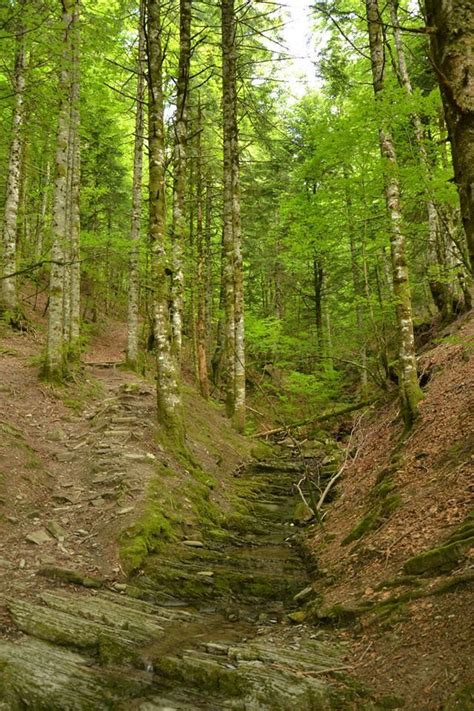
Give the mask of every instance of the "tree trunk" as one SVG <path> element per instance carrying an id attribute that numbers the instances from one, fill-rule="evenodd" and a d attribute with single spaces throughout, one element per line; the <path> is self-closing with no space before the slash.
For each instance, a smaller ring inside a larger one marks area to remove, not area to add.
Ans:
<path id="1" fill-rule="evenodd" d="M 24 28 L 20 20 L 16 40 L 17 44 L 15 57 L 14 80 L 13 85 L 15 96 L 12 125 L 12 135 L 9 152 L 3 232 L 3 276 L 12 275 L 16 272 L 16 246 L 17 224 L 20 194 L 20 183 L 22 148 L 23 141 L 22 134 L 24 107 L 25 72 Z M 18 306 L 16 276 L 10 276 L 2 279 L 2 286 L 0 312 L 6 312 L 8 319 L 14 322 L 17 317 Z"/>
<path id="2" fill-rule="evenodd" d="M 166 206 L 165 183 L 165 152 L 163 78 L 162 74 L 163 60 L 161 14 L 161 0 L 147 0 L 147 53 L 149 72 L 148 82 L 149 92 L 148 106 L 149 114 L 148 126 L 149 134 L 149 236 L 151 255 L 151 276 L 153 292 L 153 316 L 157 371 L 157 413 L 159 421 L 176 440 L 184 440 L 178 365 L 173 353 L 171 341 L 171 326 L 169 317 L 168 300 L 169 295 L 166 254 Z"/>
<path id="3" fill-rule="evenodd" d="M 315 308 L 315 314 L 316 336 L 318 355 L 321 366 L 325 356 L 323 318 L 323 310 L 322 306 L 323 298 L 322 293 L 324 277 L 325 276 L 323 267 L 316 254 L 313 259 L 313 284 Z"/>
<path id="4" fill-rule="evenodd" d="M 201 394 L 206 400 L 209 396 L 209 387 L 207 361 L 206 318 L 206 274 L 205 251 L 203 215 L 204 211 L 203 186 L 202 145 L 201 137 L 202 127 L 202 113 L 200 101 L 198 101 L 197 143 L 196 175 L 196 204 L 197 208 L 196 237 L 197 272 L 196 279 L 197 305 L 196 334 L 196 348 L 198 380 Z"/>
<path id="5" fill-rule="evenodd" d="M 410 427 L 418 415 L 418 406 L 422 396 L 418 381 L 408 269 L 405 254 L 405 238 L 403 232 L 400 198 L 400 188 L 397 170 L 395 147 L 390 127 L 382 117 L 379 130 L 380 150 L 385 166 L 385 191 L 387 208 L 390 219 L 390 238 L 394 293 L 396 298 L 396 305 L 399 344 L 400 392 L 403 418 L 406 426 Z M 377 0 L 366 0 L 367 19 L 374 91 L 376 100 L 381 101 L 383 94 L 385 60 L 383 42 L 383 30 Z"/>
<path id="6" fill-rule="evenodd" d="M 138 328 L 139 306 L 139 268 L 140 234 L 142 199 L 143 138 L 144 132 L 144 106 L 145 90 L 144 71 L 145 27 L 144 0 L 140 1 L 138 44 L 136 102 L 133 175 L 132 190 L 132 213 L 130 235 L 131 240 L 129 263 L 127 337 L 127 346 L 126 359 L 129 367 L 136 370 L 138 357 Z"/>
<path id="7" fill-rule="evenodd" d="M 80 335 L 81 293 L 80 238 L 80 201 L 81 167 L 80 122 L 80 31 L 79 25 L 80 19 L 80 0 L 76 0 L 73 18 L 72 39 L 72 77 L 71 100 L 71 125 L 72 145 L 70 213 L 70 255 L 71 259 L 70 272 L 70 313 L 69 336 L 69 356 L 78 357 L 78 347 Z"/>
<path id="8" fill-rule="evenodd" d="M 55 177 L 53 203 L 51 265 L 49 299 L 47 347 L 43 375 L 49 380 L 61 380 L 64 373 L 63 322 L 64 318 L 63 307 L 64 269 L 67 222 L 68 153 L 69 139 L 71 84 L 71 31 L 75 4 L 75 0 L 63 0 L 62 24 L 63 28 L 63 52 L 59 86 L 59 94 L 60 100 L 55 160 Z"/>
<path id="9" fill-rule="evenodd" d="M 438 216 L 438 209 L 433 198 L 431 183 L 432 179 L 430 163 L 424 140 L 422 124 L 418 113 L 412 113 L 412 120 L 415 139 L 422 171 L 426 198 L 428 225 L 428 247 L 427 251 L 429 267 L 428 274 L 429 285 L 433 300 L 437 308 L 444 318 L 448 318 L 452 314 L 453 296 L 449 281 L 449 273 L 445 258 L 445 251 L 443 247 L 445 236 L 441 234 L 441 225 Z M 397 71 L 400 83 L 408 95 L 412 95 L 413 90 L 406 62 L 398 15 L 399 0 L 390 0 L 390 12 L 393 28 L 397 59 Z"/>
<path id="10" fill-rule="evenodd" d="M 181 359 L 183 319 L 184 272 L 183 265 L 186 230 L 185 196 L 186 186 L 187 117 L 189 86 L 189 76 L 191 52 L 191 22 L 192 0 L 180 0 L 180 46 L 177 84 L 176 115 L 174 130 L 174 154 L 173 158 L 174 168 L 173 193 L 172 256 L 172 335 L 175 354 L 179 365 Z"/>
<path id="11" fill-rule="evenodd" d="M 474 269 L 474 14 L 471 0 L 425 0 L 427 24 L 436 30 L 430 35 L 432 62 L 441 90 L 446 120 L 451 146 L 455 179 L 459 193 L 462 218 L 468 245 L 471 269 Z"/>
<path id="12" fill-rule="evenodd" d="M 241 246 L 240 195 L 240 180 L 237 111 L 236 66 L 236 18 L 234 0 L 223 0 L 221 4 L 222 22 L 223 101 L 224 195 L 223 236 L 225 261 L 224 266 L 224 283 L 226 323 L 226 404 L 227 413 L 233 420 L 234 427 L 239 431 L 243 431 L 245 426 L 245 347 L 244 322 L 243 268 Z"/>

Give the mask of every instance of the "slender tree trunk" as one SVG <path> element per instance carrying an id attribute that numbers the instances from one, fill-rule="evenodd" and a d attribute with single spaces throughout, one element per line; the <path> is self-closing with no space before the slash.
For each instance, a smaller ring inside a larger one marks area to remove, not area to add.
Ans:
<path id="1" fill-rule="evenodd" d="M 80 124 L 80 21 L 80 0 L 76 0 L 73 19 L 72 38 L 72 77 L 71 100 L 71 123 L 72 145 L 70 213 L 70 255 L 71 259 L 70 272 L 70 298 L 69 353 L 71 357 L 78 357 L 78 346 L 80 335 L 81 309 L 81 277 L 80 254 L 80 199 L 81 165 Z"/>
<path id="2" fill-rule="evenodd" d="M 323 299 L 322 292 L 325 273 L 323 267 L 319 259 L 316 254 L 313 259 L 313 285 L 315 309 L 315 314 L 316 336 L 318 355 L 321 365 L 323 364 L 324 356 L 325 358 L 323 319 L 323 312 L 322 303 Z"/>
<path id="3" fill-rule="evenodd" d="M 453 296 L 449 283 L 449 274 L 442 247 L 445 238 L 441 233 L 441 226 L 438 217 L 438 209 L 433 198 L 431 185 L 432 179 L 430 163 L 424 140 L 421 119 L 417 113 L 412 113 L 412 119 L 415 139 L 420 161 L 423 177 L 426 199 L 428 222 L 428 260 L 429 264 L 428 277 L 431 294 L 436 306 L 444 318 L 449 317 L 452 311 Z M 399 0 L 390 0 L 390 14 L 393 27 L 394 37 L 397 56 L 397 71 L 400 83 L 408 95 L 412 95 L 413 90 L 406 62 L 398 14 Z"/>
<path id="4" fill-rule="evenodd" d="M 139 308 L 139 268 L 140 234 L 142 199 L 142 184 L 144 120 L 144 105 L 145 91 L 144 71 L 145 27 L 144 0 L 140 1 L 138 44 L 136 102 L 132 196 L 132 213 L 130 235 L 131 240 L 129 263 L 128 294 L 127 345 L 126 359 L 129 367 L 136 370 L 138 358 L 138 330 Z"/>
<path id="5" fill-rule="evenodd" d="M 63 52 L 59 86 L 59 94 L 60 100 L 55 161 L 55 177 L 53 203 L 51 264 L 49 298 L 47 347 L 43 375 L 50 380 L 61 380 L 64 371 L 63 326 L 64 313 L 63 308 L 64 271 L 67 222 L 68 153 L 69 141 L 71 69 L 71 32 L 75 0 L 63 0 L 62 24 L 63 28 Z"/>
<path id="6" fill-rule="evenodd" d="M 395 147 L 390 128 L 385 120 L 381 119 L 379 134 L 381 155 L 385 164 L 385 191 L 387 208 L 390 219 L 390 236 L 394 294 L 395 292 L 399 343 L 400 392 L 403 418 L 406 426 L 410 427 L 418 415 L 418 404 L 422 397 L 422 393 L 418 383 L 416 356 L 414 340 L 412 312 L 408 270 L 405 253 L 405 238 L 403 232 L 402 218 L 400 202 L 400 188 L 397 170 Z M 384 53 L 382 24 L 377 0 L 366 0 L 367 17 L 374 92 L 377 100 L 381 100 L 383 95 L 385 58 Z"/>
<path id="7" fill-rule="evenodd" d="M 209 388 L 207 364 L 206 317 L 206 274 L 203 214 L 204 212 L 202 150 L 201 134 L 202 130 L 202 113 L 200 101 L 198 101 L 197 143 L 196 175 L 196 202 L 197 210 L 196 233 L 197 279 L 196 280 L 197 306 L 196 333 L 196 346 L 198 381 L 201 394 L 206 400 L 209 396 Z"/>
<path id="8" fill-rule="evenodd" d="M 12 125 L 12 137 L 10 145 L 7 177 L 6 184 L 6 196 L 4 213 L 3 236 L 3 270 L 4 276 L 16 273 L 16 248 L 17 224 L 20 194 L 21 159 L 23 142 L 22 133 L 24 114 L 25 68 L 24 28 L 20 19 L 16 40 L 17 44 L 16 49 L 13 87 L 15 96 Z M 0 312 L 6 312 L 9 319 L 14 322 L 18 315 L 18 306 L 16 276 L 11 276 L 1 280 L 1 297 Z"/>
<path id="9" fill-rule="evenodd" d="M 159 421 L 175 439 L 182 440 L 184 436 L 181 407 L 178 365 L 173 353 L 171 341 L 171 328 L 168 305 L 169 295 L 167 271 L 166 244 L 165 146 L 163 80 L 163 59 L 161 13 L 161 0 L 147 0 L 147 53 L 149 73 L 148 81 L 149 91 L 148 105 L 149 109 L 148 129 L 149 133 L 149 235 L 151 254 L 151 274 L 153 293 L 153 313 L 154 331 L 157 365 L 157 412 Z"/>
<path id="10" fill-rule="evenodd" d="M 177 85 L 177 104 L 174 131 L 174 158 L 173 203 L 172 246 L 172 333 L 175 354 L 179 365 L 181 360 L 183 321 L 184 273 L 183 265 L 186 224 L 185 199 L 186 185 L 187 118 L 189 85 L 189 75 L 191 52 L 191 20 L 192 0 L 180 0 L 180 46 Z"/>
<path id="11" fill-rule="evenodd" d="M 232 417 L 234 426 L 238 431 L 243 431 L 245 426 L 245 344 L 244 321 L 243 268 L 241 248 L 240 181 L 237 113 L 236 65 L 236 18 L 234 0 L 222 0 L 221 6 L 222 20 L 223 105 L 224 157 L 224 242 L 225 264 L 224 268 L 226 331 L 226 403 L 228 415 Z"/>
<path id="12" fill-rule="evenodd" d="M 471 267 L 474 271 L 474 73 L 474 14 L 471 0 L 425 0 L 427 23 L 436 30 L 430 34 L 432 62 L 441 90 L 446 120 L 451 146 L 455 179 L 459 193 L 462 219 L 467 239 Z"/>
<path id="13" fill-rule="evenodd" d="M 353 211 L 352 199 L 348 184 L 349 178 L 349 173 L 346 165 L 343 166 L 344 178 L 345 196 L 351 257 L 351 265 L 353 288 L 355 300 L 355 308 L 356 322 L 358 333 L 358 337 L 361 342 L 360 352 L 361 372 L 360 376 L 361 382 L 361 390 L 365 395 L 367 390 L 367 362 L 366 347 L 364 327 L 364 316 L 362 304 L 364 297 L 364 282 L 357 259 L 356 240 Z"/>

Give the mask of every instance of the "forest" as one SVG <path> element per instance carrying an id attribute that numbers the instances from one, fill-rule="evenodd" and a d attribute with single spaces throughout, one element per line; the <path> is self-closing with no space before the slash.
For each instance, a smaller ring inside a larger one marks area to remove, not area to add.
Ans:
<path id="1" fill-rule="evenodd" d="M 473 629 L 466 624 L 472 602 L 474 374 L 472 305 L 474 260 L 474 9 L 470 0 L 7 0 L 0 9 L 0 709 L 68 709 L 411 709 L 468 711 L 474 706 Z"/>

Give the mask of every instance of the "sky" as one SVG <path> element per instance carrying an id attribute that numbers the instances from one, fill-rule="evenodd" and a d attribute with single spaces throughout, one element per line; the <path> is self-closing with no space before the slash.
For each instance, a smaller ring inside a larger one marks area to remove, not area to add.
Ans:
<path id="1" fill-rule="evenodd" d="M 313 15 L 310 9 L 315 0 L 282 0 L 286 7 L 287 21 L 283 30 L 283 38 L 289 54 L 292 58 L 291 62 L 285 63 L 282 72 L 289 81 L 291 91 L 297 99 L 303 96 L 308 88 L 316 88 L 322 84 L 316 75 L 315 63 L 317 56 L 316 43 L 311 31 L 313 20 Z"/>

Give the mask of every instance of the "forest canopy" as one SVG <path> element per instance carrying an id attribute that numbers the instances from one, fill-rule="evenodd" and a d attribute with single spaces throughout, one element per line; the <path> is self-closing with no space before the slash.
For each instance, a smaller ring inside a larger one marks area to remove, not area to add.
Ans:
<path id="1" fill-rule="evenodd" d="M 312 84 L 295 96 L 292 84 L 292 58 L 285 44 L 286 5 L 272 1 L 130 0 L 98 1 L 11 0 L 0 7 L 1 64 L 0 69 L 0 193 L 2 200 L 1 317 L 14 328 L 28 329 L 27 308 L 33 306 L 47 315 L 47 342 L 42 361 L 42 378 L 61 382 L 79 367 L 82 348 L 95 328 L 115 317 L 127 321 L 128 336 L 124 361 L 130 369 L 156 371 L 158 419 L 178 440 L 184 437 L 181 400 L 182 377 L 194 378 L 203 397 L 220 399 L 238 431 L 258 431 L 260 407 L 290 423 L 304 412 L 316 417 L 334 400 L 351 407 L 397 387 L 407 428 L 416 420 L 421 393 L 415 349 L 436 322 L 446 322 L 471 307 L 471 283 L 474 254 L 474 92 L 472 86 L 472 14 L 463 0 L 412 2 L 405 0 L 328 0 L 308 5 L 310 29 L 319 47 Z"/>

